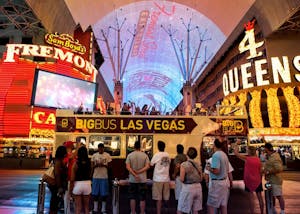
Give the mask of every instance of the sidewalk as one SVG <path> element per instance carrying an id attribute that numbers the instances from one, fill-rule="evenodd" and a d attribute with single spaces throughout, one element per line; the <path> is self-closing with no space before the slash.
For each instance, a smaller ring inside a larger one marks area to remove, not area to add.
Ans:
<path id="1" fill-rule="evenodd" d="M 0 183 L 0 188 L 1 192 L 0 197 L 0 214 L 35 214 L 37 209 L 36 205 L 37 203 L 37 185 L 41 172 L 18 171 L 16 170 L 11 171 L 5 170 L 0 171 L 1 176 Z M 286 207 L 286 214 L 294 214 L 299 213 L 300 207 L 300 171 L 288 172 L 283 172 L 284 183 L 283 184 L 283 191 Z M 244 186 L 243 181 L 234 181 L 229 200 L 228 209 L 228 214 L 245 214 L 249 213 L 249 208 L 247 195 L 244 191 Z M 127 197 L 127 190 L 125 186 L 120 192 L 120 214 L 129 214 L 129 201 Z M 176 213 L 176 204 L 174 198 L 174 192 L 173 190 L 168 206 L 165 206 L 163 214 L 172 214 Z M 155 213 L 155 202 L 151 198 L 151 190 L 149 187 L 147 197 L 147 214 Z M 45 212 L 46 214 L 49 206 L 50 194 L 48 190 L 47 191 L 45 206 Z M 257 201 L 255 201 L 255 209 L 256 213 L 259 213 L 259 207 Z M 276 206 L 278 214 L 279 212 L 279 205 L 277 201 Z M 111 208 L 109 208 L 109 213 L 111 213 Z M 204 210 L 201 214 L 205 213 Z"/>

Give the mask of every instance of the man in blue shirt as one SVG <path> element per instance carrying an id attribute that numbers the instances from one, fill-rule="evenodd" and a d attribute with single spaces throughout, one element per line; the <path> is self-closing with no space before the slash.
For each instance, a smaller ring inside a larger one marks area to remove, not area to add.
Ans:
<path id="1" fill-rule="evenodd" d="M 213 214 L 215 208 L 219 208 L 220 206 L 221 212 L 223 214 L 227 214 L 227 206 L 229 194 L 229 189 L 227 181 L 227 177 L 229 172 L 229 161 L 227 156 L 222 150 L 222 143 L 218 140 L 220 139 L 215 139 L 214 144 L 214 151 L 215 151 L 212 157 L 212 161 L 211 166 L 206 169 L 210 172 L 211 183 L 212 182 L 209 189 L 208 196 L 207 204 L 208 214 Z"/>

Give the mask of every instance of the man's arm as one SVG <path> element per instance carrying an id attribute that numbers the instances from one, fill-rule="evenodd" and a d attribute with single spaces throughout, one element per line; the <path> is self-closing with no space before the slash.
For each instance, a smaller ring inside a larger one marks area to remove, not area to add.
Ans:
<path id="1" fill-rule="evenodd" d="M 138 175 L 139 174 L 142 173 L 146 171 L 150 168 L 150 164 L 148 163 L 146 163 L 144 167 L 139 170 L 135 171 Z"/>
<path id="2" fill-rule="evenodd" d="M 129 172 L 130 173 L 135 177 L 137 177 L 137 173 L 132 169 L 130 163 L 126 163 L 126 168 Z"/>
<path id="3" fill-rule="evenodd" d="M 234 151 L 233 149 L 235 155 L 240 159 L 244 161 L 245 161 L 247 157 L 245 155 L 241 155 L 238 151 L 238 147 L 236 144 L 234 147 Z"/>
<path id="4" fill-rule="evenodd" d="M 178 173 L 179 171 L 180 173 L 180 163 L 176 163 L 174 167 L 174 171 L 172 175 L 173 179 L 175 179 Z"/>
<path id="5" fill-rule="evenodd" d="M 214 174 L 216 175 L 220 173 L 220 169 L 218 168 L 210 168 L 210 170 L 209 171 Z"/>
<path id="6" fill-rule="evenodd" d="M 234 187 L 233 186 L 233 179 L 232 172 L 229 172 L 228 175 L 229 180 L 230 184 L 230 188 Z"/>
<path id="7" fill-rule="evenodd" d="M 183 182 L 184 182 L 185 174 L 185 170 L 183 166 L 180 166 L 180 181 Z"/>
<path id="8" fill-rule="evenodd" d="M 283 171 L 283 167 L 281 161 L 277 160 L 272 162 L 272 166 L 270 167 L 266 167 L 265 170 L 265 174 L 275 174 L 279 173 Z"/>

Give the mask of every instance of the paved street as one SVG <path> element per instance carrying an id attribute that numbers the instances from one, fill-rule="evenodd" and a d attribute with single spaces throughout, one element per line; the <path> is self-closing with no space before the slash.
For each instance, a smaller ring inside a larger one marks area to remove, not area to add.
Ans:
<path id="1" fill-rule="evenodd" d="M 7 214 L 17 214 L 21 213 L 28 214 L 36 213 L 37 202 L 38 188 L 39 179 L 42 173 L 42 170 L 0 170 L 0 213 Z M 45 206 L 49 208 L 49 193 L 46 196 L 46 201 Z"/>
<path id="2" fill-rule="evenodd" d="M 41 170 L 0 170 L 0 214 L 31 214 L 36 213 L 38 186 L 39 179 L 42 172 Z M 300 172 L 288 171 L 283 173 L 284 180 L 284 194 L 286 205 L 286 214 L 294 214 L 299 213 L 300 207 Z M 247 210 L 248 206 L 247 199 L 243 190 L 243 181 L 235 181 L 233 190 L 232 188 L 229 204 L 229 214 L 244 214 L 249 213 Z M 121 214 L 127 214 L 129 209 L 128 203 L 126 198 L 125 191 L 121 191 L 121 201 L 120 206 Z M 155 209 L 154 208 L 155 204 L 148 196 L 147 207 L 147 213 L 153 213 Z M 164 209 L 166 213 L 175 213 L 175 205 L 172 199 L 168 209 Z M 49 205 L 49 193 L 47 190 L 45 208 L 46 206 L 45 213 L 47 212 Z M 259 213 L 259 208 L 257 203 L 256 206 L 256 212 Z M 279 211 L 278 202 L 277 204 L 277 211 Z"/>

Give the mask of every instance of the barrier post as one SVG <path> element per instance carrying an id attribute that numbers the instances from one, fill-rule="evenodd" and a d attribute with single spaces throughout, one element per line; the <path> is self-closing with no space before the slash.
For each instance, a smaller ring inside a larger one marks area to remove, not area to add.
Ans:
<path id="1" fill-rule="evenodd" d="M 43 180 L 41 179 L 40 179 L 38 187 L 38 194 L 37 209 L 37 214 L 42 214 L 44 213 L 44 209 L 45 195 L 45 184 Z"/>
<path id="2" fill-rule="evenodd" d="M 266 214 L 273 214 L 273 198 L 272 187 L 270 183 L 266 183 L 265 185 L 266 189 L 264 192 L 265 192 L 265 198 L 266 210 Z"/>
<path id="3" fill-rule="evenodd" d="M 113 181 L 113 185 L 112 189 L 113 187 L 112 195 L 113 193 L 112 202 L 112 208 L 113 214 L 119 214 L 119 194 L 120 189 L 119 182 L 117 178 L 115 178 L 115 180 Z"/>

